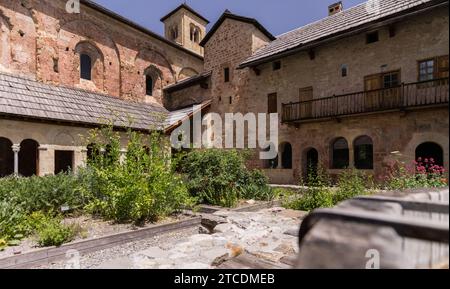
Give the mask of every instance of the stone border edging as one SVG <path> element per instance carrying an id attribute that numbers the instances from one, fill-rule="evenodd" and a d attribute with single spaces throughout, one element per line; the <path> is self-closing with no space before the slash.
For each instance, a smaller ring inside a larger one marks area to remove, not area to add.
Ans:
<path id="1" fill-rule="evenodd" d="M 54 247 L 44 248 L 36 251 L 25 253 L 20 255 L 7 257 L 0 260 L 0 269 L 14 269 L 29 268 L 33 266 L 37 266 L 64 259 L 68 250 L 76 250 L 81 253 L 85 253 L 97 251 L 113 247 L 122 244 L 159 235 L 160 234 L 196 226 L 200 225 L 202 218 L 200 217 L 196 217 L 191 219 L 140 229 L 102 237 L 94 239 L 78 241 L 73 243 L 66 244 L 59 247 Z"/>

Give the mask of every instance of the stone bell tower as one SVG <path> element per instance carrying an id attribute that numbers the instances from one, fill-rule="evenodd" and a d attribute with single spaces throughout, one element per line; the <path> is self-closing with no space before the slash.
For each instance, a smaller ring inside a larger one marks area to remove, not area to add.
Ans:
<path id="1" fill-rule="evenodd" d="M 165 37 L 170 40 L 189 50 L 202 56 L 204 53 L 203 48 L 199 45 L 206 33 L 206 27 L 209 21 L 194 10 L 191 7 L 184 3 L 179 6 L 161 19 L 165 26 Z"/>

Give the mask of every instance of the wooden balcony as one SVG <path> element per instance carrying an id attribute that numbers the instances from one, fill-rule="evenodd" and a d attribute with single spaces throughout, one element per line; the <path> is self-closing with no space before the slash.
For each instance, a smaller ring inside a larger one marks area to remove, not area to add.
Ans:
<path id="1" fill-rule="evenodd" d="M 282 105 L 282 119 L 283 123 L 295 123 L 331 119 L 337 119 L 348 116 L 393 111 L 401 111 L 409 109 L 433 106 L 447 106 L 449 102 L 449 78 L 404 84 L 399 86 L 390 88 L 359 92 L 317 99 L 301 102 L 291 103 Z"/>

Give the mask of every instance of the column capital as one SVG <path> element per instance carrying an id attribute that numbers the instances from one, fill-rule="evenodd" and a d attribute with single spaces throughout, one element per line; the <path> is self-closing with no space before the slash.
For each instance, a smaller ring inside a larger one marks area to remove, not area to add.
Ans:
<path id="1" fill-rule="evenodd" d="M 20 144 L 13 144 L 12 147 L 13 152 L 16 152 L 14 153 L 20 152 L 20 147 L 21 149 Z"/>

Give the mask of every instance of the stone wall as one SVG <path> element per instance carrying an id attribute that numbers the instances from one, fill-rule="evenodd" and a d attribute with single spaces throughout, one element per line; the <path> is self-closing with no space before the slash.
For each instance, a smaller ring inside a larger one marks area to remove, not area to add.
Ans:
<path id="1" fill-rule="evenodd" d="M 183 69 L 201 72 L 203 68 L 203 61 L 201 57 L 137 30 L 96 10 L 82 5 L 80 14 L 68 14 L 65 9 L 66 1 L 60 0 L 2 0 L 0 4 L 0 71 L 23 75 L 48 83 L 86 89 L 136 101 L 161 102 L 163 87 L 176 82 Z M 79 53 L 86 53 L 94 59 L 92 81 L 80 80 Z M 145 96 L 145 71 L 152 66 L 157 73 L 155 96 L 150 97 Z"/>

